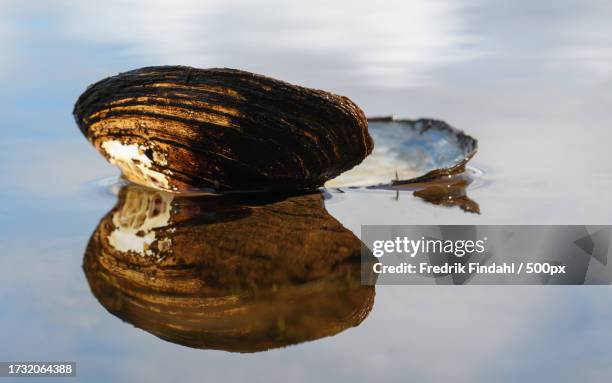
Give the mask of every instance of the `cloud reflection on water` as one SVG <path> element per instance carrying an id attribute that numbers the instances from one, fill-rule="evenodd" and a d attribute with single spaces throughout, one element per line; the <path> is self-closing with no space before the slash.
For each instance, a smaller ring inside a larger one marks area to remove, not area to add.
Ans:
<path id="1" fill-rule="evenodd" d="M 383 3 L 361 0 L 348 3 L 332 3 L 319 0 L 297 5 L 280 0 L 268 1 L 202 1 L 189 0 L 169 2 L 151 1 L 146 3 L 113 1 L 98 3 L 65 0 L 46 5 L 55 33 L 68 40 L 125 47 L 118 50 L 126 56 L 137 56 L 150 63 L 177 63 L 202 67 L 232 66 L 292 80 L 323 78 L 340 83 L 348 80 L 394 87 L 412 85 L 429 80 L 427 74 L 435 64 L 465 59 L 472 55 L 462 47 L 473 40 L 462 32 L 464 21 L 458 7 L 449 1 L 436 2 L 395 0 Z M 36 8 L 32 3 L 20 2 L 5 3 L 9 15 Z M 2 24 L 21 30 L 31 27 L 27 19 L 20 23 L 11 19 Z M 311 85 L 330 84 L 311 80 Z"/>

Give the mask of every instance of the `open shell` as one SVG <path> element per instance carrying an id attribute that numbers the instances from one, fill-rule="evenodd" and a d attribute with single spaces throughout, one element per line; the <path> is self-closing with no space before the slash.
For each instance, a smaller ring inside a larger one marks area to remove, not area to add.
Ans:
<path id="1" fill-rule="evenodd" d="M 463 172 L 468 161 L 475 155 L 478 146 L 477 140 L 457 129 L 440 120 L 426 119 L 411 120 L 388 117 L 369 119 L 369 130 L 376 144 L 373 153 L 359 165 L 336 178 L 327 182 L 325 187 L 345 187 L 407 184 L 421 182 Z"/>

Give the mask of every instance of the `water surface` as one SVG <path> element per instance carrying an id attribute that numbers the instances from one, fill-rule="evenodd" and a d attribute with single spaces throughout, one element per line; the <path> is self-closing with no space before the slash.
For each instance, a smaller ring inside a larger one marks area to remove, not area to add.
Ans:
<path id="1" fill-rule="evenodd" d="M 235 67 L 350 96 L 369 116 L 394 115 L 410 118 L 429 117 L 443 120 L 479 139 L 479 150 L 471 165 L 485 173 L 465 193 L 479 205 L 480 214 L 468 213 L 457 206 L 434 205 L 408 191 L 359 189 L 330 194 L 324 208 L 346 228 L 357 234 L 363 224 L 610 224 L 611 163 L 612 77 L 612 6 L 607 2 L 452 1 L 372 1 L 290 3 L 283 1 L 192 1 L 135 3 L 59 1 L 45 2 L 7 0 L 0 3 L 0 40 L 4 55 L 0 63 L 0 179 L 0 360 L 74 360 L 81 381 L 256 380 L 331 381 L 503 381 L 545 380 L 598 382 L 610 380 L 612 292 L 606 287 L 499 287 L 377 286 L 373 309 L 361 324 L 330 337 L 263 352 L 247 354 L 189 348 L 160 339 L 108 313 L 91 293 L 82 266 L 86 244 L 101 218 L 113 207 L 117 199 L 96 181 L 117 175 L 81 136 L 71 117 L 72 104 L 87 85 L 109 75 L 146 65 L 179 64 L 201 67 Z"/>

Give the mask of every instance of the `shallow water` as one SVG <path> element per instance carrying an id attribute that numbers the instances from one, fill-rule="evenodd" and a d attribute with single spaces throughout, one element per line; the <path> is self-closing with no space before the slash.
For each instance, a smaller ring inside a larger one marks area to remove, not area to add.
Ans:
<path id="1" fill-rule="evenodd" d="M 388 381 L 513 381 L 538 380 L 601 382 L 610 378 L 612 295 L 608 287 L 378 286 L 372 310 L 360 325 L 319 340 L 252 354 L 193 349 L 160 339 L 113 316 L 93 297 L 82 269 L 85 246 L 101 218 L 114 206 L 117 198 L 97 181 L 118 175 L 82 138 L 71 116 L 72 105 L 86 85 L 108 75 L 146 65 L 171 64 L 236 67 L 349 96 L 370 116 L 393 115 L 441 119 L 479 139 L 479 151 L 470 164 L 481 171 L 463 193 L 479 206 L 479 215 L 456 206 L 429 203 L 411 190 L 363 189 L 328 190 L 325 199 L 326 212 L 357 235 L 362 224 L 609 224 L 612 211 L 609 195 L 612 189 L 610 139 L 612 67 L 612 6 L 606 2 L 512 2 L 468 0 L 459 2 L 391 1 L 382 3 L 354 1 L 350 5 L 317 1 L 298 5 L 280 1 L 148 2 L 147 6 L 69 1 L 35 2 L 7 0 L 0 3 L 0 39 L 4 54 L 0 64 L 0 179 L 0 360 L 75 360 L 81 381 L 253 380 Z"/>

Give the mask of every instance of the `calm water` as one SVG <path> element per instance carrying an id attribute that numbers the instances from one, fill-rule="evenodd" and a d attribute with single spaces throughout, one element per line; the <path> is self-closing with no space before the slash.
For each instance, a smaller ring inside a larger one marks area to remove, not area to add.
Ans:
<path id="1" fill-rule="evenodd" d="M 362 224 L 610 224 L 612 179 L 612 131 L 608 125 L 612 119 L 612 5 L 605 1 L 582 2 L 422 1 L 370 1 L 289 3 L 285 1 L 189 1 L 133 3 L 60 1 L 0 1 L 0 180 L 0 360 L 76 360 L 80 381 L 167 381 L 171 379 L 218 381 L 372 381 L 520 381 L 609 382 L 612 354 L 612 293 L 608 287 L 484 287 L 378 286 L 372 310 L 360 325 L 323 339 L 259 353 L 244 354 L 194 349 L 164 341 L 109 314 L 92 294 L 82 268 L 85 246 L 98 223 L 117 201 L 98 181 L 117 174 L 82 138 L 71 117 L 72 104 L 88 84 L 114 73 L 148 65 L 173 64 L 234 67 L 348 95 L 371 116 L 395 114 L 407 118 L 429 117 L 443 120 L 479 139 L 479 151 L 471 165 L 484 172 L 466 193 L 480 208 L 480 214 L 469 214 L 457 207 L 435 206 L 413 196 L 411 191 L 362 190 L 334 193 L 324 202 L 328 213 L 356 234 Z"/>

